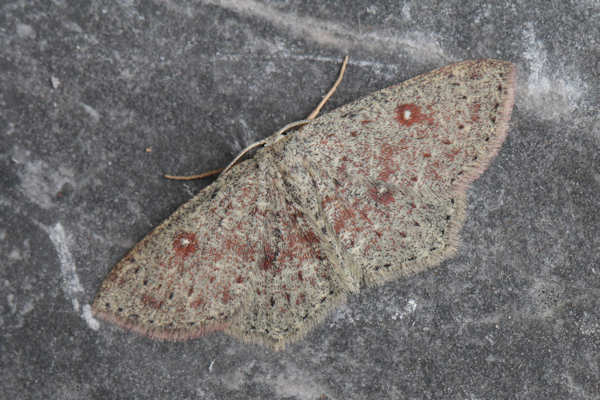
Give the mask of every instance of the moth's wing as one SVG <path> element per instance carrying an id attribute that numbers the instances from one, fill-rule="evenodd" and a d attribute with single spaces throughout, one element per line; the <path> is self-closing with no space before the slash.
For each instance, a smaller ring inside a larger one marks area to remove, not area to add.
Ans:
<path id="1" fill-rule="evenodd" d="M 256 212 L 256 206 L 265 200 L 259 198 L 258 185 L 258 167 L 255 161 L 249 160 L 234 168 L 185 204 L 134 247 L 132 251 L 114 267 L 102 284 L 92 306 L 96 315 L 151 337 L 174 340 L 192 338 L 208 332 L 227 328 L 244 300 L 252 283 L 252 273 L 258 260 L 261 234 L 264 225 L 261 214 Z"/>
<path id="2" fill-rule="evenodd" d="M 455 251 L 465 212 L 465 194 L 468 184 L 480 175 L 497 152 L 505 137 L 514 99 L 515 68 L 511 63 L 494 60 L 480 60 L 459 63 L 422 75 L 398 85 L 374 93 L 322 116 L 290 137 L 286 145 L 303 150 L 296 156 L 304 159 L 314 185 L 318 187 L 319 199 L 306 199 L 305 207 L 322 207 L 328 224 L 333 227 L 341 248 L 350 254 L 363 271 L 363 279 L 370 284 L 375 284 L 396 276 L 415 272 L 437 264 Z"/>
<path id="3" fill-rule="evenodd" d="M 274 149 L 269 148 L 255 156 L 264 171 L 261 186 L 266 195 L 260 197 L 268 199 L 267 203 L 259 205 L 263 218 L 264 227 L 260 235 L 262 239 L 258 248 L 257 263 L 253 272 L 256 278 L 253 282 L 252 290 L 244 301 L 244 306 L 226 332 L 245 341 L 258 342 L 276 349 L 282 349 L 286 344 L 301 338 L 317 323 L 321 321 L 335 305 L 345 301 L 345 289 L 335 271 L 338 261 L 327 242 L 327 238 L 306 209 L 299 207 L 298 199 L 292 198 L 286 187 L 282 169 L 273 155 Z"/>

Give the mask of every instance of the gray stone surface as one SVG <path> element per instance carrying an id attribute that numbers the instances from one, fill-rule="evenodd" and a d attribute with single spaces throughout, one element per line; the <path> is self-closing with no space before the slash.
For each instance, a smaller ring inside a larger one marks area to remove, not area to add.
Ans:
<path id="1" fill-rule="evenodd" d="M 486 4 L 470 1 L 217 1 L 2 1 L 0 11 L 0 399 L 198 398 L 203 399 L 497 399 L 600 399 L 600 50 L 600 2 L 499 1 Z M 330 109 L 378 89 L 461 59 L 490 57 L 506 59 L 519 65 L 517 97 L 508 139 L 490 168 L 473 186 L 459 254 L 436 269 L 357 294 L 302 341 L 278 353 L 216 334 L 180 344 L 153 341 L 91 318 L 88 307 L 102 279 L 132 245 L 208 182 L 177 183 L 160 178 L 163 173 L 190 174 L 225 165 L 242 147 L 309 113 L 335 78 L 343 54 L 352 56 L 344 82 L 328 105 Z"/>

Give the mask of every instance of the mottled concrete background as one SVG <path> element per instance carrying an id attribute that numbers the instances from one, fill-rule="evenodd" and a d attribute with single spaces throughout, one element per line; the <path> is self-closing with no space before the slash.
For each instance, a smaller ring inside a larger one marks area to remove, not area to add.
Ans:
<path id="1" fill-rule="evenodd" d="M 502 1 L 481 3 L 463 0 L 359 1 L 116 1 L 1 1 L 0 17 L 0 399 L 117 399 L 404 399 L 600 399 L 600 22 L 599 1 Z M 352 57 L 344 82 L 327 107 L 332 108 L 389 85 L 455 61 L 489 56 L 518 64 L 517 98 L 508 139 L 494 162 L 469 192 L 470 204 L 459 254 L 434 270 L 359 293 L 300 342 L 279 353 L 217 334 L 184 343 L 160 343 L 94 320 L 88 307 L 102 279 L 129 248 L 208 182 L 179 183 L 161 179 L 161 173 L 189 174 L 224 166 L 240 149 L 291 121 L 305 118 L 332 83 L 345 53 Z"/>

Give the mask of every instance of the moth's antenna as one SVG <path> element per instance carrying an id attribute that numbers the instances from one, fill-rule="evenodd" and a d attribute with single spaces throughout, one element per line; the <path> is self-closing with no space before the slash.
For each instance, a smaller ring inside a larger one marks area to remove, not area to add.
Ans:
<path id="1" fill-rule="evenodd" d="M 306 119 L 290 123 L 279 130 L 274 136 L 281 135 L 285 132 L 296 127 L 307 124 L 311 120 L 315 119 L 325 104 L 332 96 L 341 82 L 346 69 L 349 58 L 349 56 L 345 56 L 337 79 L 333 85 L 318 105 L 309 115 Z M 266 139 L 263 139 L 248 146 L 240 152 L 232 162 L 226 167 L 205 172 L 197 175 L 185 176 L 164 175 L 165 178 L 175 180 L 191 180 L 200 179 L 227 172 L 231 168 L 246 154 L 251 150 L 266 144 Z"/>
<path id="2" fill-rule="evenodd" d="M 309 120 L 316 118 L 322 108 L 329 99 L 334 93 L 341 82 L 343 78 L 349 58 L 349 56 L 345 56 L 337 80 L 328 92 L 323 98 L 319 104 L 311 113 L 306 119 Z"/>

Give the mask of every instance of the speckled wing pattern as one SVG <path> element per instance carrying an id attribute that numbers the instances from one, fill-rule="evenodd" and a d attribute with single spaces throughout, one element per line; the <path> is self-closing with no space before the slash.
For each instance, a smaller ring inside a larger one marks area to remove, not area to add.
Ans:
<path id="1" fill-rule="evenodd" d="M 267 193 L 268 202 L 264 207 L 264 228 L 260 234 L 261 243 L 258 248 L 257 267 L 251 273 L 256 276 L 254 291 L 247 296 L 243 306 L 233 324 L 226 332 L 247 341 L 260 342 L 279 349 L 288 341 L 302 336 L 308 327 L 320 321 L 334 305 L 345 300 L 345 293 L 338 281 L 333 275 L 333 265 L 335 260 L 328 257 L 322 234 L 308 218 L 305 211 L 298 207 L 297 202 L 284 187 L 280 168 L 274 159 L 271 151 L 257 156 L 264 171 L 261 190 Z"/>
<path id="2" fill-rule="evenodd" d="M 514 98 L 515 68 L 511 63 L 497 60 L 476 60 L 453 64 L 380 91 L 327 113 L 282 139 L 274 137 L 251 159 L 239 163 L 175 212 L 119 262 L 104 281 L 93 303 L 94 314 L 154 338 L 181 340 L 220 330 L 245 341 L 262 343 L 277 350 L 302 337 L 348 295 L 363 286 L 380 284 L 395 277 L 409 275 L 436 265 L 456 252 L 459 231 L 465 218 L 467 186 L 483 172 L 505 139 Z"/>
<path id="3" fill-rule="evenodd" d="M 262 246 L 257 235 L 263 228 L 262 216 L 257 210 L 260 204 L 264 203 L 264 193 L 258 191 L 258 164 L 250 160 L 234 174 L 222 176 L 218 184 L 211 185 L 185 204 L 134 247 L 132 251 L 116 265 L 104 281 L 93 304 L 93 310 L 98 316 L 152 337 L 167 339 L 185 339 L 198 336 L 211 331 L 226 329 L 252 287 L 253 270 L 257 263 L 256 248 Z"/>

